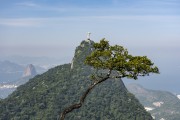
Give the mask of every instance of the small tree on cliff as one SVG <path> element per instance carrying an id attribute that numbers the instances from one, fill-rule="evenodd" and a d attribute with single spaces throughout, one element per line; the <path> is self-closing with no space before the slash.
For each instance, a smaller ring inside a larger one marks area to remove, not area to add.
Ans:
<path id="1" fill-rule="evenodd" d="M 109 79 L 110 78 L 124 78 L 126 77 L 132 79 L 138 79 L 138 76 L 149 76 L 150 73 L 159 73 L 159 71 L 157 67 L 152 63 L 150 59 L 149 59 L 145 56 L 134 56 L 129 54 L 127 50 L 123 48 L 123 46 L 116 45 L 114 46 L 110 46 L 108 40 L 107 42 L 104 38 L 98 43 L 94 43 L 94 51 L 86 58 L 85 63 L 86 64 L 95 68 L 97 71 L 96 73 L 91 75 L 92 84 L 89 87 L 80 98 L 80 102 L 72 105 L 68 107 L 62 112 L 60 116 L 60 120 L 64 120 L 66 114 L 72 111 L 81 107 L 90 91 L 97 85 Z"/>

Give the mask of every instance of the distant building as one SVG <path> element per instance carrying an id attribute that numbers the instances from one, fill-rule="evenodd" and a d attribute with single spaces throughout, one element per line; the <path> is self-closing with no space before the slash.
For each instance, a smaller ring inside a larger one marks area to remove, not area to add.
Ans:
<path id="1" fill-rule="evenodd" d="M 161 101 L 162 102 L 153 102 L 153 105 L 157 107 L 159 107 L 163 104 L 165 103 Z"/>
<path id="2" fill-rule="evenodd" d="M 146 112 L 147 111 L 150 111 L 154 109 L 155 108 L 149 107 L 145 107 Z"/>
<path id="3" fill-rule="evenodd" d="M 180 100 L 180 95 L 178 95 L 177 96 Z"/>

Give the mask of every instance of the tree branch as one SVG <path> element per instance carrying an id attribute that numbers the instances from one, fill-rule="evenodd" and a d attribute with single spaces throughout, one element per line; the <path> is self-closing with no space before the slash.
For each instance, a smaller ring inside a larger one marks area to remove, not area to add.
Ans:
<path id="1" fill-rule="evenodd" d="M 64 110 L 61 114 L 59 120 L 64 120 L 67 113 L 68 113 L 74 110 L 75 109 L 77 109 L 81 107 L 85 100 L 87 96 L 90 92 L 96 85 L 101 83 L 105 81 L 109 78 L 110 78 L 111 71 L 110 69 L 106 77 L 103 78 L 95 82 L 89 86 L 89 87 L 80 98 L 80 102 L 72 105 L 64 109 Z"/>

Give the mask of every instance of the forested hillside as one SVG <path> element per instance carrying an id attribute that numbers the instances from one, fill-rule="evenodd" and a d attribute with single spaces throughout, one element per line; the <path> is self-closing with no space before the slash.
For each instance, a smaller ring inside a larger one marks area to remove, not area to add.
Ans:
<path id="1" fill-rule="evenodd" d="M 139 85 L 135 84 L 129 84 L 127 87 L 129 91 L 133 93 L 146 108 L 150 108 L 149 111 L 155 118 L 159 120 L 160 119 L 162 118 L 166 120 L 179 120 L 180 118 L 180 101 L 176 96 L 169 92 L 156 90 L 152 90 L 146 89 Z"/>
<path id="2" fill-rule="evenodd" d="M 18 120 L 26 120 L 30 119 L 43 120 L 56 120 L 63 109 L 68 106 L 74 103 L 78 102 L 79 98 L 82 94 L 87 88 L 91 82 L 89 79 L 90 74 L 95 71 L 93 68 L 84 65 L 84 61 L 87 55 L 91 53 L 92 49 L 93 41 L 88 40 L 80 42 L 82 43 L 76 49 L 75 54 L 71 64 L 66 64 L 58 66 L 49 70 L 45 73 L 37 76 L 29 80 L 26 84 L 22 85 L 13 93 L 7 98 L 1 101 L 0 102 L 0 119 L 5 120 L 11 120 L 9 119 Z M 79 109 L 72 112 L 67 115 L 66 120 L 136 120 L 152 120 L 151 116 L 144 108 L 134 96 L 134 95 L 128 92 L 121 79 L 111 79 L 101 84 L 94 89 L 87 98 L 84 105 Z"/>

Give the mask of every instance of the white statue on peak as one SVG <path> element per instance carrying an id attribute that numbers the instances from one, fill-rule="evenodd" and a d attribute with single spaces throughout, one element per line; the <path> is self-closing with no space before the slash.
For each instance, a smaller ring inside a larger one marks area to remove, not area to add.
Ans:
<path id="1" fill-rule="evenodd" d="M 88 32 L 87 35 L 87 40 L 90 40 L 90 34 L 92 33 Z"/>

